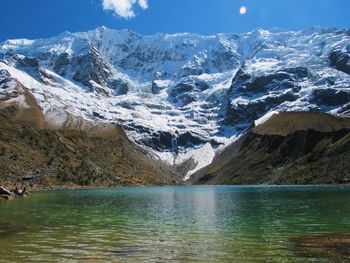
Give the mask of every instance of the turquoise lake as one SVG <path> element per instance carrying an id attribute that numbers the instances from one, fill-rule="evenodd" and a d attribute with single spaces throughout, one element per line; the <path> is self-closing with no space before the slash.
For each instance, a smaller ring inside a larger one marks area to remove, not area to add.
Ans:
<path id="1" fill-rule="evenodd" d="M 0 262 L 345 262 L 350 261 L 350 187 L 331 186 L 184 186 L 182 187 L 156 187 L 77 190 L 43 191 L 33 192 L 30 197 L 8 201 L 0 201 Z"/>

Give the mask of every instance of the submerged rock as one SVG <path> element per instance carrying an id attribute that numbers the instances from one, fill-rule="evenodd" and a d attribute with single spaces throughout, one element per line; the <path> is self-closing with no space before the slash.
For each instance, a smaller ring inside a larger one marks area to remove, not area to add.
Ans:
<path id="1" fill-rule="evenodd" d="M 292 239 L 296 252 L 297 253 L 303 256 L 321 258 L 326 258 L 331 259 L 337 262 L 346 262 L 349 260 L 350 252 L 350 234 L 325 234 L 321 235 L 303 236 Z"/>
<path id="2" fill-rule="evenodd" d="M 128 247 L 123 247 L 107 252 L 111 252 L 113 254 L 121 256 L 126 256 L 135 254 L 140 253 L 146 252 L 147 251 L 146 248 L 142 247 L 134 246 L 126 246 Z"/>

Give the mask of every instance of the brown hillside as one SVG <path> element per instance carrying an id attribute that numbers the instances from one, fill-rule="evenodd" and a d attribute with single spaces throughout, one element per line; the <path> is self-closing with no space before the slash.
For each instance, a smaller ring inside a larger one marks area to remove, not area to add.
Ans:
<path id="1" fill-rule="evenodd" d="M 297 131 L 313 130 L 323 132 L 329 132 L 336 131 L 342 129 L 350 129 L 350 123 L 349 119 L 345 118 L 337 117 L 324 113 L 316 112 L 284 112 L 282 113 L 273 115 L 269 120 L 262 124 L 252 129 L 252 132 L 259 134 L 270 135 L 280 135 L 285 136 L 289 134 L 295 133 Z"/>
<path id="2" fill-rule="evenodd" d="M 175 184 L 179 181 L 178 176 L 167 167 L 151 159 L 143 150 L 132 143 L 121 128 L 113 125 L 105 124 L 95 124 L 79 120 L 80 128 L 67 125 L 58 129 L 48 128 L 41 111 L 30 94 L 26 94 L 26 101 L 30 107 L 24 109 L 15 103 L 8 104 L 4 103 L 0 104 L 0 183 L 11 184 L 24 178 L 28 184 L 47 187 L 52 186 L 108 186 L 131 185 L 156 185 Z"/>
<path id="3" fill-rule="evenodd" d="M 339 184 L 350 183 L 350 130 L 343 127 L 349 127 L 350 119 L 340 119 L 330 115 L 314 113 L 290 113 L 274 116 L 261 127 L 254 128 L 216 157 L 213 163 L 194 174 L 191 181 L 196 184 Z M 310 115 L 310 121 L 307 120 Z"/>

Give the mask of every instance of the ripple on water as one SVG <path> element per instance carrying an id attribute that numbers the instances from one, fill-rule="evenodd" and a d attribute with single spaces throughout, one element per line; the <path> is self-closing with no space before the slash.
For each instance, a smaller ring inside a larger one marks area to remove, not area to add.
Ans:
<path id="1" fill-rule="evenodd" d="M 326 262 L 347 261 L 350 249 L 347 235 L 335 235 L 334 233 L 350 233 L 350 190 L 332 188 L 328 191 L 311 187 L 310 191 L 291 188 L 256 188 L 208 186 L 209 187 L 188 187 L 136 188 L 108 190 L 89 190 L 40 193 L 40 199 L 36 198 L 36 193 L 26 200 L 5 206 L 0 203 L 1 218 L 0 227 L 0 255 L 5 262 L 21 261 L 26 262 L 30 261 L 55 262 L 59 261 L 120 262 L 255 262 L 296 262 L 317 261 L 321 258 L 325 258 Z M 321 253 L 328 250 L 327 256 Z"/>
<path id="2" fill-rule="evenodd" d="M 0 239 L 6 239 L 17 235 L 25 230 L 25 228 L 23 227 L 14 225 L 7 222 L 1 221 L 0 222 Z"/>

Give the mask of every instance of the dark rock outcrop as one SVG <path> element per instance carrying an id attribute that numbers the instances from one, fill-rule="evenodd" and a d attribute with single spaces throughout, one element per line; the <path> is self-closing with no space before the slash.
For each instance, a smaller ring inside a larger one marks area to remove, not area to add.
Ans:
<path id="1" fill-rule="evenodd" d="M 334 67 L 338 70 L 348 74 L 350 74 L 350 52 L 347 52 L 343 50 L 335 50 L 330 53 L 329 58 L 330 62 L 330 66 Z"/>
<path id="2" fill-rule="evenodd" d="M 172 99 L 181 106 L 184 106 L 198 99 L 199 93 L 209 88 L 208 84 L 206 82 L 198 80 L 189 79 L 185 79 L 184 81 L 179 83 L 173 87 L 169 90 L 169 95 L 171 99 Z"/>
<path id="3" fill-rule="evenodd" d="M 159 94 L 160 92 L 163 88 L 157 85 L 158 84 L 154 81 L 153 80 L 151 88 L 151 92 L 154 94 Z"/>
<path id="4" fill-rule="evenodd" d="M 225 123 L 229 124 L 244 123 L 250 123 L 255 120 L 262 116 L 262 115 L 283 102 L 296 100 L 298 98 L 297 94 L 290 92 L 285 93 L 276 95 L 272 94 L 271 95 L 260 100 L 253 100 L 248 103 L 242 103 L 234 105 L 231 105 L 227 112 L 226 116 Z"/>
<path id="5" fill-rule="evenodd" d="M 238 90 L 245 92 L 263 92 L 267 90 L 269 85 L 279 84 L 279 82 L 286 80 L 291 80 L 291 76 L 287 73 L 281 72 L 277 72 L 277 73 L 261 76 L 254 79 L 246 84 L 245 87 L 242 87 Z"/>
<path id="6" fill-rule="evenodd" d="M 97 50 L 92 47 L 87 54 L 75 57 L 72 58 L 72 67 L 74 71 L 73 80 L 80 82 L 88 87 L 93 88 L 93 85 L 91 81 L 93 81 L 98 84 L 102 86 L 106 86 L 108 78 L 112 75 L 111 70 L 101 57 Z"/>
<path id="7" fill-rule="evenodd" d="M 312 78 L 310 71 L 306 68 L 301 66 L 290 68 L 286 68 L 276 71 L 277 72 L 258 76 L 252 76 L 246 72 L 244 64 L 236 73 L 233 79 L 229 92 L 229 97 L 227 102 L 226 111 L 223 122 L 225 124 L 235 125 L 244 123 L 247 124 L 260 117 L 270 110 L 286 102 L 291 102 L 296 100 L 300 97 L 299 93 L 301 89 L 299 84 L 306 78 Z M 243 96 L 250 100 L 247 101 L 233 103 L 234 99 Z"/>
<path id="8" fill-rule="evenodd" d="M 334 106 L 338 105 L 342 105 L 350 102 L 350 90 L 342 90 L 331 88 L 327 88 L 325 89 L 316 89 L 313 93 L 311 101 L 312 102 L 317 104 Z"/>
<path id="9" fill-rule="evenodd" d="M 139 132 L 144 134 L 141 143 L 156 150 L 160 152 L 170 150 L 175 152 L 179 149 L 185 149 L 189 147 L 193 147 L 195 145 L 199 145 L 203 144 L 207 141 L 198 135 L 188 131 L 183 133 L 176 133 L 174 134 L 170 132 L 160 131 L 156 132 L 152 132 L 144 127 L 139 127 Z"/>
<path id="10" fill-rule="evenodd" d="M 62 53 L 56 58 L 55 59 L 54 63 L 53 68 L 59 75 L 64 76 L 65 76 L 67 69 L 67 68 L 70 63 L 69 54 L 67 53 Z"/>
<path id="11" fill-rule="evenodd" d="M 49 79 L 52 79 L 52 77 L 46 73 L 44 69 L 40 66 L 39 60 L 36 58 L 29 57 L 25 57 L 23 58 L 18 58 L 15 64 L 17 68 L 28 73 L 28 74 L 39 82 L 47 84 Z"/>
<path id="12" fill-rule="evenodd" d="M 4 195 L 8 195 L 7 196 L 11 195 L 11 192 L 5 188 L 1 186 L 0 187 L 0 196 Z"/>
<path id="13" fill-rule="evenodd" d="M 108 87 L 115 91 L 115 95 L 120 96 L 118 95 L 123 95 L 127 94 L 130 88 L 130 86 L 129 82 L 127 82 L 121 79 L 116 79 L 114 80 L 108 84 Z"/>

